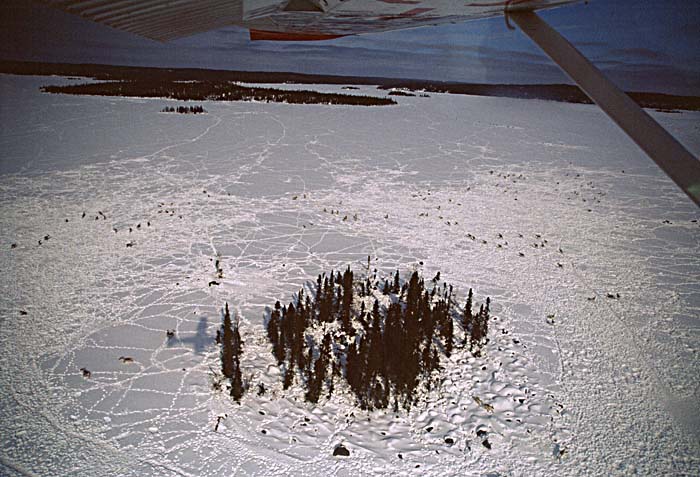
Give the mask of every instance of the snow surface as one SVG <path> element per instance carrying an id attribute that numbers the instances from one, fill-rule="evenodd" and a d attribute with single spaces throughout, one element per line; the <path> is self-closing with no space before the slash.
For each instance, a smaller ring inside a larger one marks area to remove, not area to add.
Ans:
<path id="1" fill-rule="evenodd" d="M 38 86 L 68 80 L 0 75 L 0 271 L 0 429 L 0 473 L 10 475 L 491 475 L 698 475 L 700 464 L 700 232 L 698 209 L 593 106 L 549 102 L 434 94 L 429 98 L 396 96 L 399 106 L 370 108 L 314 105 L 202 102 L 208 115 L 159 114 L 171 100 L 43 95 Z M 441 392 L 430 394 L 410 414 L 359 410 L 344 391 L 315 407 L 302 402 L 300 389 L 284 392 L 262 328 L 267 306 L 286 299 L 320 272 L 349 265 L 361 271 L 369 253 L 379 274 L 420 269 L 429 278 L 439 270 L 461 298 L 473 286 L 477 302 L 492 298 L 491 340 L 482 359 L 455 352 Z M 250 391 L 239 406 L 211 388 L 219 357 L 213 338 L 226 300 L 241 317 L 244 375 L 269 387 L 264 397 Z M 695 153 L 700 152 L 700 113 L 652 114 Z M 214 287 L 216 255 L 220 254 L 225 277 Z M 350 457 L 331 456 L 339 442 L 350 450 Z M 375 93 L 368 85 L 355 93 Z M 177 330 L 170 341 L 164 331 Z"/>

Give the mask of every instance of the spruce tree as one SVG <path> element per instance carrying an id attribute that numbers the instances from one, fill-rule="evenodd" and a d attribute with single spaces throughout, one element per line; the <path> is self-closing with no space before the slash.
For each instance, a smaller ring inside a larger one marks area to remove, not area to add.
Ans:
<path id="1" fill-rule="evenodd" d="M 240 360 L 243 350 L 239 329 L 239 321 L 237 317 L 232 323 L 228 303 L 225 303 L 223 323 L 222 344 L 221 358 L 222 364 L 222 372 L 225 377 L 230 379 L 231 383 L 231 389 L 230 393 L 233 398 L 239 402 L 244 392 L 244 387 L 241 374 L 240 365 Z"/>
<path id="2" fill-rule="evenodd" d="M 281 364 L 285 359 L 284 336 L 280 331 L 281 325 L 281 306 L 278 300 L 275 305 L 275 308 L 271 314 L 270 322 L 268 324 L 268 336 L 273 348 L 273 353 L 278 363 Z"/>
<path id="3" fill-rule="evenodd" d="M 240 368 L 240 363 L 238 357 L 234 361 L 234 371 L 233 376 L 231 380 L 231 395 L 235 401 L 239 402 L 244 393 L 244 388 Z"/>
<path id="4" fill-rule="evenodd" d="M 391 288 L 388 280 L 385 280 L 384 283 L 382 290 L 383 295 L 387 295 L 391 292 Z"/>
<path id="5" fill-rule="evenodd" d="M 287 314 L 286 306 L 283 306 L 281 310 L 281 315 L 279 321 L 279 341 L 275 355 L 278 361 L 278 364 L 282 364 L 282 363 L 286 358 L 288 348 L 289 348 L 287 336 L 288 336 L 287 331 L 288 326 L 286 314 Z"/>
<path id="6" fill-rule="evenodd" d="M 471 287 L 468 293 L 468 297 L 465 306 L 462 318 L 462 327 L 464 332 L 464 336 L 463 345 L 466 345 L 467 339 L 471 332 L 472 323 L 473 317 L 472 311 L 473 293 Z"/>
<path id="7" fill-rule="evenodd" d="M 326 369 L 327 363 L 322 353 L 315 362 L 314 365 L 314 380 L 309 384 L 309 389 L 315 399 L 310 402 L 318 402 L 321 392 L 323 384 L 326 378 Z"/>
<path id="8" fill-rule="evenodd" d="M 279 341 L 280 302 L 277 300 L 274 310 L 270 313 L 270 318 L 267 325 L 267 332 L 268 338 L 273 346 L 273 350 L 276 347 Z"/>
<path id="9" fill-rule="evenodd" d="M 326 364 L 330 363 L 332 359 L 332 355 L 331 351 L 332 345 L 332 338 L 330 333 L 326 333 L 324 336 L 321 347 L 320 354 L 324 360 Z"/>
<path id="10" fill-rule="evenodd" d="M 292 385 L 294 376 L 294 369 L 292 365 L 288 364 L 286 367 L 283 380 L 283 389 L 286 390 Z"/>
<path id="11" fill-rule="evenodd" d="M 234 336 L 228 304 L 225 304 L 223 323 L 223 332 L 221 357 L 222 367 L 222 372 L 225 377 L 231 379 L 234 375 Z"/>
<path id="12" fill-rule="evenodd" d="M 311 383 L 313 381 L 314 377 L 312 365 L 313 361 L 314 349 L 313 344 L 309 346 L 307 356 L 305 370 L 306 377 L 307 379 L 307 383 Z"/>
<path id="13" fill-rule="evenodd" d="M 353 273 L 348 266 L 342 277 L 342 294 L 341 317 L 341 323 L 343 331 L 347 333 L 351 333 L 351 314 L 354 297 L 353 296 Z"/>
<path id="14" fill-rule="evenodd" d="M 314 305 L 317 316 L 320 312 L 320 310 L 322 295 L 322 276 L 320 273 L 317 278 L 316 295 L 315 293 Z"/>
<path id="15" fill-rule="evenodd" d="M 451 356 L 453 345 L 453 340 L 454 330 L 452 317 L 448 314 L 446 318 L 444 338 L 445 352 L 446 356 L 449 357 Z"/>
<path id="16" fill-rule="evenodd" d="M 478 313 L 474 318 L 472 325 L 471 336 L 470 349 L 475 356 L 479 357 L 486 330 L 486 314 L 483 303 Z"/>
<path id="17" fill-rule="evenodd" d="M 357 352 L 357 347 L 354 339 L 348 348 L 346 355 L 346 379 L 349 385 L 354 392 L 357 392 L 359 385 L 358 380 L 359 382 L 359 366 Z"/>
<path id="18" fill-rule="evenodd" d="M 335 377 L 338 373 L 338 366 L 337 366 L 335 361 L 332 361 L 332 371 L 329 377 L 328 384 L 328 388 L 327 399 L 330 399 L 333 393 L 334 389 L 334 381 Z"/>
<path id="19" fill-rule="evenodd" d="M 369 335 L 367 336 L 368 342 L 368 375 L 370 380 L 384 371 L 384 343 L 382 342 L 381 323 L 382 319 L 379 306 L 379 302 L 375 300 L 372 312 L 372 317 Z"/>
<path id="20" fill-rule="evenodd" d="M 430 343 L 426 344 L 421 353 L 421 366 L 420 370 L 425 376 L 429 375 L 432 368 L 432 348 Z"/>
<path id="21" fill-rule="evenodd" d="M 233 322 L 232 337 L 232 341 L 233 355 L 238 358 L 242 353 L 243 349 L 242 348 L 242 342 L 239 331 L 239 319 L 237 315 Z"/>

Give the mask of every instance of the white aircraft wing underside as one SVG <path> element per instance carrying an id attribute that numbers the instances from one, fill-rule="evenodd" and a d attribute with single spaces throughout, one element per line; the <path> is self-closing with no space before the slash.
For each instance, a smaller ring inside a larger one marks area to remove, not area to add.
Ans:
<path id="1" fill-rule="evenodd" d="M 377 32 L 464 21 L 500 15 L 507 9 L 511 11 L 543 9 L 576 2 L 581 0 L 478 0 L 466 1 L 444 0 L 38 0 L 43 3 L 114 28 L 156 40 L 165 41 L 231 25 L 250 28 L 253 39 L 298 40 L 320 40 L 338 36 Z"/>

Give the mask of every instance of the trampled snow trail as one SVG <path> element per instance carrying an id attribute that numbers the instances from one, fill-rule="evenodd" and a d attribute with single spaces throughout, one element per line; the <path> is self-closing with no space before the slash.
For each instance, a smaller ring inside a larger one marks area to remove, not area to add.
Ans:
<path id="1" fill-rule="evenodd" d="M 359 475 L 395 473 L 423 475 L 694 475 L 700 467 L 700 359 L 700 285 L 700 230 L 696 208 L 591 106 L 459 96 L 400 98 L 397 107 L 363 108 L 242 103 L 204 103 L 207 115 L 187 116 L 158 113 L 170 101 L 41 95 L 37 87 L 50 79 L 0 76 L 3 91 L 15 91 L 0 108 L 2 157 L 0 164 L 0 345 L 1 425 L 0 470 L 9 475 L 261 475 L 280 474 Z M 472 286 L 479 302 L 491 296 L 495 316 L 485 357 L 477 360 L 458 350 L 447 367 L 442 391 L 428 395 L 411 413 L 362 412 L 343 391 L 316 407 L 303 403 L 301 391 L 284 392 L 261 326 L 266 307 L 291 295 L 320 272 L 349 265 L 361 272 L 369 254 L 380 275 L 417 269 L 432 277 L 438 269 L 462 298 Z M 245 375 L 253 385 L 263 381 L 270 392 L 261 397 L 250 391 L 240 406 L 211 388 L 219 352 L 213 340 L 225 300 L 242 318 Z M 694 151 L 700 151 L 699 114 L 659 114 L 659 119 Z M 352 453 L 348 458 L 332 457 L 333 447 L 342 441 Z M 225 277 L 216 285 L 215 259 L 220 258 Z"/>

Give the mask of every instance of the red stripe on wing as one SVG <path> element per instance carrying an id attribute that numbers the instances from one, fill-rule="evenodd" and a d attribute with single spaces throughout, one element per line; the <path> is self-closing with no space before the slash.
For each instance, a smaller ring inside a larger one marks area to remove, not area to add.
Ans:
<path id="1" fill-rule="evenodd" d="M 292 32 L 276 32 L 251 29 L 249 31 L 251 41 L 318 41 L 329 40 L 342 37 L 347 35 L 336 35 L 312 33 Z"/>

